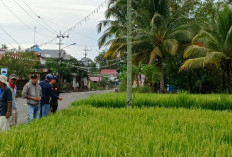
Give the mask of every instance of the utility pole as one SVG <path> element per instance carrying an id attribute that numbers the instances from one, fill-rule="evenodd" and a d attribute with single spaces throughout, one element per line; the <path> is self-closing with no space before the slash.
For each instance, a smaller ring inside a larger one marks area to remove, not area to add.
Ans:
<path id="1" fill-rule="evenodd" d="M 87 47 L 85 47 L 85 49 L 84 49 L 84 55 L 85 56 L 84 58 L 86 63 L 85 63 L 85 67 L 87 67 L 88 69 L 87 71 L 89 75 L 89 65 L 87 65 L 87 56 L 89 51 L 92 51 L 91 49 L 87 49 Z M 90 85 L 90 81 L 87 81 L 88 83 L 87 87 L 89 89 L 90 92 L 91 88 L 90 86 L 92 86 Z M 88 66 L 88 67 L 87 66 Z M 87 80 L 88 80 L 88 79 Z"/>
<path id="2" fill-rule="evenodd" d="M 86 63 L 85 64 L 86 68 L 87 66 L 87 56 L 89 51 L 92 51 L 92 49 L 87 49 L 87 48 L 86 46 L 84 50 L 84 54 L 85 58 L 84 56 L 85 60 Z M 89 73 L 89 69 L 88 67 L 88 71 Z"/>
<path id="3" fill-rule="evenodd" d="M 132 12 L 132 8 L 131 1 L 133 0 L 127 0 L 127 107 L 131 107 L 132 105 L 132 15 L 131 10 Z"/>
<path id="4" fill-rule="evenodd" d="M 59 38 L 59 44 L 58 42 L 59 48 L 59 60 L 61 63 L 62 58 L 61 60 L 61 48 L 62 42 L 61 44 L 62 40 L 62 39 L 67 38 L 69 38 L 69 35 L 65 36 L 66 35 L 62 35 L 61 30 L 59 35 L 57 35 L 57 38 Z M 59 79 L 61 82 L 62 84 L 61 76 L 60 75 L 61 75 L 59 72 L 58 76 L 59 75 Z"/>
<path id="5" fill-rule="evenodd" d="M 61 43 L 64 38 L 69 38 L 69 35 L 64 36 L 66 35 L 62 35 L 61 30 L 59 35 L 57 35 L 57 38 L 59 38 L 59 44 L 58 42 L 59 48 L 59 59 L 61 62 L 61 47 L 62 43 Z"/>
<path id="6" fill-rule="evenodd" d="M 86 59 L 89 51 L 93 51 L 91 49 L 87 49 L 87 47 L 85 47 L 84 52 L 85 59 Z"/>

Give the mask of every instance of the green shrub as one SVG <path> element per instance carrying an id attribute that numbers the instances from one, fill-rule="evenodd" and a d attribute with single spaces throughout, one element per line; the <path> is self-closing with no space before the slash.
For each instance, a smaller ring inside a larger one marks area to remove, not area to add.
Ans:
<path id="1" fill-rule="evenodd" d="M 152 88 L 144 85 L 145 86 L 140 86 L 137 88 L 133 89 L 133 92 L 142 93 L 152 93 Z"/>

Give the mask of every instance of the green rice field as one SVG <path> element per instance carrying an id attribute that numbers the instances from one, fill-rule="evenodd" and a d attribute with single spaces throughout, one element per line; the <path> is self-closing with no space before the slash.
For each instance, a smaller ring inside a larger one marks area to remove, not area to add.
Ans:
<path id="1" fill-rule="evenodd" d="M 189 97 L 189 101 L 186 98 L 182 101 L 178 100 L 179 95 L 165 95 L 135 94 L 135 106 L 132 108 L 125 108 L 123 102 L 125 98 L 125 94 L 106 94 L 94 96 L 88 99 L 76 102 L 69 108 L 47 118 L 35 121 L 29 124 L 21 125 L 13 128 L 10 132 L 0 133 L 0 156 L 75 156 L 139 156 L 197 156 L 232 156 L 232 115 L 230 109 L 230 96 L 216 95 L 207 95 L 203 96 L 197 95 L 183 95 Z M 164 105 L 155 105 L 155 98 L 159 98 L 159 102 L 164 102 Z M 172 106 L 166 102 L 171 102 L 170 98 L 174 98 Z M 191 101 L 195 105 L 189 106 Z M 189 102 L 185 106 L 183 102 Z M 207 110 L 203 109 L 206 105 Z M 145 102 L 150 103 L 147 106 Z M 211 101 L 213 104 L 209 105 Z M 200 103 L 204 98 L 205 100 Z"/>

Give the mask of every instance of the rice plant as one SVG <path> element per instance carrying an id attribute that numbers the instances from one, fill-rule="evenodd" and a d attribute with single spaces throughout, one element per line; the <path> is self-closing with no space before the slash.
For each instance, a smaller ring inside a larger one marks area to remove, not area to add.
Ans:
<path id="1" fill-rule="evenodd" d="M 137 157 L 146 156 L 232 156 L 232 142 L 231 138 L 232 132 L 232 114 L 228 111 L 215 111 L 196 109 L 187 110 L 182 108 L 177 109 L 173 108 L 134 108 L 130 109 L 122 108 L 96 108 L 84 104 L 79 106 L 74 106 L 57 114 L 41 120 L 37 120 L 27 125 L 23 125 L 13 128 L 10 132 L 4 133 L 0 133 L 0 156 L 91 156 L 139 156 Z"/>
<path id="2" fill-rule="evenodd" d="M 133 95 L 133 106 L 136 107 L 161 107 L 182 108 L 189 108 L 187 109 L 194 108 L 206 109 L 215 110 L 231 110 L 232 108 L 232 95 L 214 94 L 203 95 L 197 94 L 196 95 L 184 93 L 176 94 L 140 94 L 136 93 L 134 94 Z M 114 94 L 116 93 L 108 93 L 110 94 L 98 95 L 92 95 L 89 99 L 83 100 L 76 102 L 73 103 L 73 105 L 77 105 L 85 103 L 95 107 L 108 107 L 117 108 L 126 107 L 126 94 L 124 93 Z"/>

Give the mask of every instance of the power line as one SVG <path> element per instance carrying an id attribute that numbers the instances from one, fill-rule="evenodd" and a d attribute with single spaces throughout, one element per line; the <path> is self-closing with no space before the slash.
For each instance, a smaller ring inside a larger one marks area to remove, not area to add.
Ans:
<path id="1" fill-rule="evenodd" d="M 4 44 L 8 44 L 6 45 L 13 47 L 11 48 L 15 48 L 13 45 L 8 42 L 3 38 L 0 36 L 0 39 L 4 42 L 6 43 Z"/>
<path id="2" fill-rule="evenodd" d="M 68 33 L 68 35 L 70 31 L 72 31 L 77 30 L 75 29 L 81 26 L 83 22 L 87 22 L 90 18 L 92 16 L 96 13 L 98 13 L 98 12 L 104 5 L 105 3 L 106 5 L 107 0 L 103 0 L 105 1 L 102 3 L 88 15 L 85 17 L 80 21 L 70 28 L 63 32 L 65 33 L 62 34 Z M 39 46 L 41 46 L 51 43 L 55 40 L 57 39 L 55 38 L 53 38 L 53 39 L 44 43 Z"/>
<path id="3" fill-rule="evenodd" d="M 44 26 L 39 22 L 25 10 L 16 0 L 13 0 L 25 13 L 29 16 L 37 23 L 42 27 L 48 31 L 52 33 L 56 32 L 55 33 L 57 32 L 52 29 L 52 31 L 47 28 Z"/>
<path id="4" fill-rule="evenodd" d="M 32 28 L 28 25 L 20 18 L 6 5 L 3 1 L 4 0 L 0 0 L 7 9 L 20 21 L 23 25 L 29 29 L 34 32 L 34 29 Z M 53 38 L 53 37 L 41 34 L 42 33 L 36 33 L 38 34 L 45 37 L 52 38 Z"/>
<path id="5" fill-rule="evenodd" d="M 11 38 L 14 42 L 20 46 L 19 42 L 16 41 L 4 28 L 0 23 L 0 27 L 3 32 L 5 32 L 5 34 Z"/>
<path id="6" fill-rule="evenodd" d="M 44 20 L 45 21 L 51 23 L 56 26 L 58 26 L 66 30 L 69 29 L 64 26 L 60 24 L 47 19 L 47 18 L 42 17 L 35 13 L 35 11 L 23 0 L 21 0 L 29 9 L 34 15 L 35 16 L 38 18 L 45 24 Z M 47 26 L 54 30 L 53 28 L 46 24 Z"/>
<path id="7" fill-rule="evenodd" d="M 59 32 L 58 31 L 51 27 L 42 20 L 50 21 L 46 19 L 45 19 L 34 12 L 34 10 L 23 0 L 21 0 L 29 9 L 32 13 L 33 15 L 34 13 L 34 16 L 40 19 L 43 24 L 44 22 L 44 26 L 45 25 L 49 28 L 55 32 Z M 58 25 L 57 23 L 56 25 Z"/>

